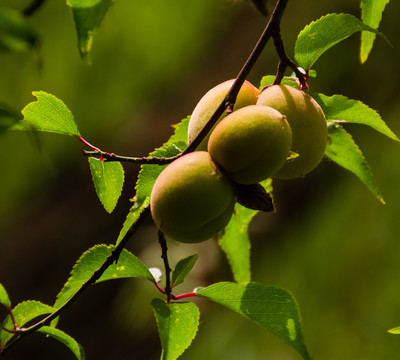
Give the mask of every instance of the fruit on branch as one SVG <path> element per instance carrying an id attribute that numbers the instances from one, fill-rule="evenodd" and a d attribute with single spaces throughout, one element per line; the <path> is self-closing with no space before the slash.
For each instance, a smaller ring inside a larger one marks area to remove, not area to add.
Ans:
<path id="1" fill-rule="evenodd" d="M 215 128 L 210 137 L 208 145 L 208 151 L 213 159 L 227 174 L 235 182 L 241 184 L 254 184 L 266 179 L 278 171 L 285 162 L 290 152 L 292 141 L 291 129 L 285 117 L 275 109 L 267 106 L 250 105 L 242 108 L 225 117 Z"/>
<path id="2" fill-rule="evenodd" d="M 235 199 L 233 187 L 230 181 L 219 170 L 207 152 L 201 151 L 187 154 L 174 161 L 163 170 L 156 181 L 151 194 L 151 211 L 153 219 L 158 228 L 169 238 L 183 243 L 197 243 L 208 239 L 225 227 L 231 218 L 234 209 Z"/>
<path id="3" fill-rule="evenodd" d="M 292 151 L 298 154 L 298 156 L 287 160 L 280 170 L 273 177 L 284 179 L 289 179 L 303 176 L 315 168 L 323 158 L 328 139 L 327 124 L 323 111 L 316 101 L 310 96 L 302 91 L 286 85 L 273 85 L 262 91 L 258 98 L 257 105 L 270 106 L 285 115 L 292 131 Z"/>
<path id="4" fill-rule="evenodd" d="M 188 143 L 191 143 L 204 126 L 208 121 L 224 99 L 232 86 L 235 80 L 228 80 L 218 85 L 211 89 L 204 95 L 196 106 L 191 116 L 188 131 Z M 259 93 L 259 90 L 253 86 L 250 82 L 245 81 L 240 90 L 233 108 L 234 111 L 245 106 L 256 104 Z M 210 131 L 197 148 L 197 150 L 206 151 L 209 137 Z M 224 113 L 218 121 L 220 121 L 225 115 Z"/>

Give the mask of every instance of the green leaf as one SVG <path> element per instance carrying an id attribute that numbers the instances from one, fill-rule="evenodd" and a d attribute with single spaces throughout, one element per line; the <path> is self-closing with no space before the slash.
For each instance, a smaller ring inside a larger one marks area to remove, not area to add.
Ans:
<path id="1" fill-rule="evenodd" d="M 367 25 L 375 29 L 377 29 L 382 18 L 382 14 L 386 6 L 389 2 L 389 0 L 361 0 L 361 11 L 362 9 L 361 17 L 363 22 Z M 364 63 L 367 59 L 372 49 L 373 45 L 376 35 L 370 32 L 364 32 L 361 34 L 361 38 L 360 57 L 361 63 Z"/>
<path id="2" fill-rule="evenodd" d="M 162 352 L 161 360 L 175 360 L 189 347 L 197 332 L 199 324 L 199 311 L 196 305 L 190 302 L 173 302 L 168 305 L 166 302 L 160 299 L 153 299 L 152 304 L 158 327 L 159 334 L 163 351 Z"/>
<path id="3" fill-rule="evenodd" d="M 388 331 L 389 333 L 394 334 L 400 334 L 400 326 L 389 330 Z"/>
<path id="4" fill-rule="evenodd" d="M 305 359 L 309 360 L 310 358 L 304 342 L 302 328 L 298 306 L 293 296 L 286 290 L 271 286 L 265 286 L 256 282 L 246 283 L 223 282 L 214 284 L 208 287 L 197 290 L 197 295 L 203 296 L 224 306 L 259 324 L 268 329 L 286 343 L 290 345 Z"/>
<path id="5" fill-rule="evenodd" d="M 235 281 L 240 282 L 248 282 L 251 280 L 250 259 L 250 250 L 251 246 L 248 234 L 248 228 L 249 224 L 258 211 L 249 209 L 237 203 L 235 207 L 234 213 L 229 223 L 226 227 L 224 231 L 219 237 L 218 241 L 220 246 L 226 255 L 231 267 L 231 268 Z M 261 183 L 268 193 L 272 194 L 272 182 L 270 178 Z"/>
<path id="6" fill-rule="evenodd" d="M 115 248 L 115 246 L 100 245 L 96 245 L 84 253 L 75 264 L 70 277 L 58 295 L 54 307 L 57 308 L 61 307 L 93 274 L 103 263 Z M 97 282 L 97 283 L 109 280 L 124 278 L 136 277 L 146 279 L 152 282 L 155 282 L 154 278 L 146 267 L 136 256 L 124 249 L 121 253 L 117 263 L 114 262 L 104 273 Z"/>
<path id="7" fill-rule="evenodd" d="M 175 267 L 174 271 L 172 272 L 172 276 L 171 287 L 175 287 L 183 282 L 185 278 L 189 273 L 192 269 L 196 262 L 198 258 L 198 254 L 195 254 L 180 260 Z"/>
<path id="8" fill-rule="evenodd" d="M 25 325 L 30 321 L 40 316 L 45 315 L 52 313 L 55 309 L 48 305 L 42 303 L 38 301 L 29 300 L 18 304 L 12 311 L 16 323 L 20 328 Z M 2 347 L 14 336 L 12 334 L 0 329 L 0 347 Z M 2 327 L 9 330 L 14 330 L 14 325 L 9 314 L 5 319 L 3 323 Z"/>
<path id="9" fill-rule="evenodd" d="M 114 0 L 67 0 L 67 5 L 70 6 L 72 11 L 76 29 L 78 38 L 78 46 L 82 59 L 90 65 L 90 53 L 92 46 L 94 37 L 111 5 L 113 4 Z"/>
<path id="10" fill-rule="evenodd" d="M 381 194 L 375 181 L 370 167 L 366 161 L 361 151 L 349 133 L 344 130 L 342 126 L 335 124 L 329 124 L 328 129 L 329 141 L 325 153 L 326 156 L 339 165 L 352 172 L 359 178 L 376 197 L 381 203 L 385 203 Z"/>
<path id="11" fill-rule="evenodd" d="M 74 120 L 74 117 L 68 108 L 61 100 L 54 96 L 43 91 L 36 91 L 31 93 L 37 98 L 37 101 L 29 103 L 22 111 L 24 118 L 18 125 L 12 128 L 15 130 L 30 130 L 30 129 L 67 135 L 76 136 L 80 136 L 77 126 Z"/>
<path id="12" fill-rule="evenodd" d="M 370 126 L 370 127 L 396 141 L 400 141 L 398 137 L 394 134 L 382 119 L 379 113 L 369 107 L 361 101 L 350 99 L 342 95 L 327 96 L 323 94 L 312 94 L 313 98 L 317 101 L 323 110 L 327 120 L 337 120 L 343 122 L 362 124 Z"/>
<path id="13" fill-rule="evenodd" d="M 11 306 L 11 302 L 10 300 L 7 292 L 3 285 L 0 282 L 0 304 L 4 305 L 6 308 L 10 308 Z"/>
<path id="14" fill-rule="evenodd" d="M 21 52 L 31 50 L 37 43 L 37 35 L 22 15 L 15 11 L 4 7 L 0 7 L 0 51 L 6 51 Z"/>
<path id="15" fill-rule="evenodd" d="M 52 327 L 46 326 L 44 326 L 37 330 L 37 331 L 51 337 L 60 342 L 69 348 L 78 360 L 85 360 L 85 356 L 83 348 L 77 343 L 75 339 L 68 335 L 64 332 L 58 329 Z"/>
<path id="16" fill-rule="evenodd" d="M 274 75 L 266 75 L 261 79 L 260 88 L 260 90 L 267 86 L 271 85 L 274 83 L 276 76 Z M 286 76 L 282 79 L 281 84 L 284 85 L 288 85 L 296 88 L 299 89 L 299 86 L 297 82 L 295 77 L 288 77 Z"/>
<path id="17" fill-rule="evenodd" d="M 97 195 L 105 209 L 110 214 L 115 208 L 122 191 L 124 180 L 124 171 L 120 162 L 109 162 L 90 157 L 89 162 L 92 177 Z"/>
<path id="18" fill-rule="evenodd" d="M 10 129 L 17 124 L 19 119 L 18 115 L 14 112 L 7 109 L 3 108 L 0 107 L 0 135 Z"/>
<path id="19" fill-rule="evenodd" d="M 306 70 L 312 67 L 312 66 L 323 53 L 336 44 L 352 35 L 356 32 L 361 31 L 368 31 L 383 36 L 380 32 L 366 25 L 354 16 L 349 14 L 336 14 L 332 13 L 322 17 L 306 26 L 299 34 L 295 44 L 295 59 L 298 65 Z"/>

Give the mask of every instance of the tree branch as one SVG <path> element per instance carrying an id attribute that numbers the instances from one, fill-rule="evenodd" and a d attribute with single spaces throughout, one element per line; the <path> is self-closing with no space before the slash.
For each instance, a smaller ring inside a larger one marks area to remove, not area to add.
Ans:
<path id="1" fill-rule="evenodd" d="M 23 11 L 22 9 L 22 14 L 25 16 L 29 16 L 36 12 L 40 7 L 44 4 L 45 0 L 33 0 Z"/>
<path id="2" fill-rule="evenodd" d="M 168 249 L 166 240 L 164 234 L 159 229 L 158 236 L 160 245 L 162 250 L 162 254 L 161 256 L 163 260 L 165 269 L 165 276 L 166 280 L 165 293 L 167 296 L 167 302 L 169 303 L 171 299 L 171 295 L 172 291 L 171 286 L 171 278 L 170 280 L 171 269 L 169 264 L 168 255 Z"/>

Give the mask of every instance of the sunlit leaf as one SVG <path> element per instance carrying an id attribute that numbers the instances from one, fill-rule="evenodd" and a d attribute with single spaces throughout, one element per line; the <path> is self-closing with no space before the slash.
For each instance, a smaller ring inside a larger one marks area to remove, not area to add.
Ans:
<path id="1" fill-rule="evenodd" d="M 191 271 L 197 260 L 198 256 L 199 255 L 195 254 L 180 260 L 175 267 L 174 271 L 172 272 L 171 287 L 175 287 L 182 283 L 187 275 Z"/>
<path id="2" fill-rule="evenodd" d="M 304 342 L 302 327 L 299 310 L 296 302 L 293 296 L 286 290 L 271 286 L 267 286 L 257 283 L 243 283 L 223 282 L 214 284 L 208 287 L 197 290 L 197 295 L 203 296 L 224 306 L 259 324 L 268 329 L 286 343 L 290 345 L 306 360 L 311 360 Z"/>
<path id="3" fill-rule="evenodd" d="M 26 51 L 32 49 L 37 42 L 37 35 L 21 14 L 8 8 L 0 7 L 0 51 L 10 51 L 17 52 Z"/>
<path id="4" fill-rule="evenodd" d="M 375 29 L 377 29 L 382 18 L 382 14 L 386 6 L 389 2 L 389 0 L 361 0 L 361 18 L 364 23 Z M 360 59 L 363 64 L 366 61 L 372 49 L 373 45 L 376 35 L 370 32 L 362 32 L 361 36 Z"/>
<path id="5" fill-rule="evenodd" d="M 153 299 L 152 304 L 155 316 L 157 321 L 158 329 L 162 347 L 162 353 L 161 360 L 175 360 L 189 347 L 197 332 L 199 324 L 199 311 L 196 305 L 190 302 L 173 302 L 169 304 L 160 299 Z"/>
<path id="6" fill-rule="evenodd" d="M 16 125 L 12 127 L 12 129 L 19 130 L 35 130 L 56 133 L 66 135 L 73 135 L 78 136 L 80 135 L 72 113 L 62 101 L 56 97 L 43 91 L 36 91 L 32 93 L 38 100 L 30 103 L 21 111 L 24 116 L 23 120 Z"/>
<path id="7" fill-rule="evenodd" d="M 380 202 L 384 203 L 383 198 L 374 179 L 371 168 L 366 161 L 361 151 L 351 136 L 341 125 L 331 124 L 328 128 L 329 139 L 327 149 L 326 147 L 325 155 L 333 161 L 344 168 L 354 173 L 367 187 L 376 197 Z"/>
<path id="8" fill-rule="evenodd" d="M 361 101 L 350 99 L 342 95 L 327 96 L 323 94 L 312 94 L 313 98 L 317 101 L 323 110 L 327 120 L 334 120 L 367 125 L 394 140 L 399 141 L 398 137 L 394 134 L 382 119 L 379 113 L 369 107 Z"/>
<path id="9" fill-rule="evenodd" d="M 388 331 L 389 333 L 394 334 L 400 334 L 400 326 L 389 330 Z"/>
<path id="10" fill-rule="evenodd" d="M 75 339 L 68 335 L 64 332 L 58 329 L 52 327 L 46 326 L 44 326 L 37 330 L 37 331 L 51 337 L 52 338 L 60 342 L 69 348 L 78 360 L 85 360 L 85 356 L 83 348 L 79 345 Z"/>
<path id="11" fill-rule="evenodd" d="M 305 69 L 311 68 L 311 67 L 323 53 L 339 42 L 347 38 L 356 32 L 361 31 L 367 31 L 382 35 L 381 33 L 362 22 L 354 16 L 349 14 L 336 14 L 332 13 L 322 17 L 306 26 L 299 34 L 295 44 L 295 59 L 298 65 Z"/>
<path id="12" fill-rule="evenodd" d="M 121 194 L 124 182 L 124 171 L 120 162 L 109 162 L 90 157 L 89 162 L 92 177 L 97 195 L 101 202 L 107 212 L 111 213 L 115 207 Z"/>
<path id="13" fill-rule="evenodd" d="M 7 292 L 3 285 L 0 282 L 0 304 L 4 305 L 5 307 L 10 308 L 11 306 L 11 302 L 10 300 Z"/>
<path id="14" fill-rule="evenodd" d="M 14 317 L 16 323 L 20 328 L 22 327 L 32 320 L 40 316 L 49 314 L 53 312 L 54 308 L 48 305 L 42 303 L 38 301 L 29 300 L 18 304 L 12 309 L 12 313 Z M 4 346 L 14 335 L 1 329 L 0 326 L 0 346 Z M 14 325 L 9 314 L 5 319 L 3 323 L 2 327 L 9 330 L 14 330 Z"/>
<path id="15" fill-rule="evenodd" d="M 72 11 L 76 29 L 78 38 L 78 46 L 81 56 L 85 62 L 90 63 L 90 53 L 92 46 L 94 37 L 111 5 L 113 4 L 114 0 L 67 0 L 67 5 L 70 6 Z"/>
<path id="16" fill-rule="evenodd" d="M 266 86 L 272 85 L 274 83 L 276 76 L 274 75 L 266 75 L 261 79 L 260 88 L 260 90 Z M 299 86 L 297 82 L 296 83 L 296 78 L 290 77 L 285 76 L 282 80 L 281 83 L 283 85 L 288 85 L 299 89 Z"/>

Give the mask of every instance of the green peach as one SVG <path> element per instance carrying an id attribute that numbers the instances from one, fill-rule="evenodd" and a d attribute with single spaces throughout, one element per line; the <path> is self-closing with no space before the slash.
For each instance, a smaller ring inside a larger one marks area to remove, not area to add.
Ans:
<path id="1" fill-rule="evenodd" d="M 233 213 L 235 199 L 233 187 L 229 180 L 221 173 L 207 152 L 199 151 L 182 156 L 167 166 L 158 177 L 153 188 L 151 196 L 151 211 L 153 219 L 156 225 L 167 237 L 180 242 L 189 243 L 196 243 L 209 239 L 227 225 Z"/>
<path id="2" fill-rule="evenodd" d="M 235 80 L 228 80 L 218 85 L 211 89 L 204 95 L 196 106 L 191 116 L 188 131 L 188 143 L 192 142 L 197 135 L 201 130 L 217 109 L 221 102 L 223 101 Z M 257 97 L 260 91 L 249 82 L 245 80 L 239 92 L 233 109 L 234 111 L 248 105 L 255 105 L 257 101 Z M 211 131 L 200 144 L 196 150 L 206 151 L 208 141 Z M 225 117 L 224 113 L 218 121 Z"/>
<path id="3" fill-rule="evenodd" d="M 265 106 L 250 105 L 242 108 L 225 117 L 215 128 L 210 137 L 208 145 L 208 151 L 213 159 L 227 174 L 235 182 L 241 184 L 252 184 L 257 183 L 273 175 L 285 162 L 290 152 L 292 141 L 291 129 L 285 117 L 275 109 Z"/>
<path id="4" fill-rule="evenodd" d="M 328 136 L 327 129 L 327 123 L 323 111 L 316 101 L 309 95 L 300 90 L 284 85 L 273 85 L 262 91 L 258 98 L 257 105 L 270 106 L 285 115 L 292 131 L 292 151 L 298 154 L 297 157 L 288 160 L 274 176 L 275 178 L 287 179 L 299 177 L 303 176 L 315 168 L 323 158 L 327 143 Z"/>

